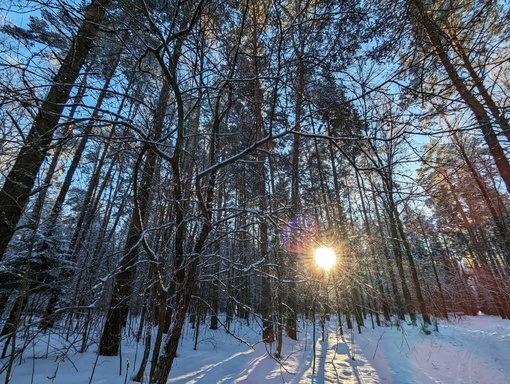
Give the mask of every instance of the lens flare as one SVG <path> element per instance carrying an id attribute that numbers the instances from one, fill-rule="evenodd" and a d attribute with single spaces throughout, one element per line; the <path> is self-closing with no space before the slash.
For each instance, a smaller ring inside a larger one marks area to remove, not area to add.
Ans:
<path id="1" fill-rule="evenodd" d="M 311 216 L 302 214 L 293 218 L 281 229 L 280 240 L 282 246 L 287 252 L 301 254 L 309 252 L 311 246 L 317 235 L 317 221 Z"/>

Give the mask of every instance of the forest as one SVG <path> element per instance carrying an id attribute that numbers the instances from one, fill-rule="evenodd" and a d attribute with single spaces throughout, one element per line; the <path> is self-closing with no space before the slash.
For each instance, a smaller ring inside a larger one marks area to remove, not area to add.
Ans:
<path id="1" fill-rule="evenodd" d="M 284 338 L 299 339 L 298 322 L 337 316 L 345 328 L 362 332 L 363 326 L 383 326 L 407 319 L 426 335 L 439 319 L 483 313 L 510 320 L 510 122 L 507 111 L 510 106 L 510 9 L 507 1 L 489 0 L 5 0 L 0 5 L 0 368 L 9 382 L 15 362 L 30 352 L 28 345 L 40 335 L 60 334 L 81 353 L 95 350 L 99 356 L 119 356 L 123 340 L 135 340 L 143 351 L 132 380 L 166 384 L 185 325 L 190 323 L 198 336 L 203 329 L 230 331 L 236 321 L 252 325 L 279 360 Z M 316 263 L 319 253 L 335 256 L 327 265 Z"/>

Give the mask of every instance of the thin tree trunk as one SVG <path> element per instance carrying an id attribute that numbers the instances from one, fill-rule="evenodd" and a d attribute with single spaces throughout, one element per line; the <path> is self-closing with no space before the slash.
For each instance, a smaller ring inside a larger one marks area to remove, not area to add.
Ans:
<path id="1" fill-rule="evenodd" d="M 176 294 L 177 304 L 172 326 L 165 344 L 163 355 L 159 357 L 151 382 L 154 384 L 165 384 L 176 354 L 180 337 L 182 332 L 193 291 L 196 281 L 196 277 L 199 260 L 206 241 L 212 229 L 212 225 L 211 221 L 212 215 L 210 208 L 203 224 L 201 232 L 194 247 L 194 255 L 187 268 L 187 273 L 184 271 L 185 265 L 180 269 L 184 272 L 178 277 L 182 279 L 178 281 Z M 212 200 L 215 182 L 215 176 L 211 175 L 208 188 L 209 192 L 206 198 L 208 208 Z"/>

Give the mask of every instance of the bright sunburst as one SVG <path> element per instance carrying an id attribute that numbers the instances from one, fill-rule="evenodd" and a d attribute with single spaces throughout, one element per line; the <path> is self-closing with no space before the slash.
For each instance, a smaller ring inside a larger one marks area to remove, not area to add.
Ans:
<path id="1" fill-rule="evenodd" d="M 316 248 L 314 255 L 315 259 L 315 263 L 321 268 L 327 271 L 331 269 L 334 265 L 336 262 L 336 255 L 333 249 L 326 247 L 322 247 L 317 249 Z"/>

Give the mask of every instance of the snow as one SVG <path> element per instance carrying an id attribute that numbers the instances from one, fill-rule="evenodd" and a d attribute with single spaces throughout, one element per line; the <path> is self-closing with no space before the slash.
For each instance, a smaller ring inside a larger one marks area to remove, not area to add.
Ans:
<path id="1" fill-rule="evenodd" d="M 272 357 L 276 345 L 266 345 L 258 341 L 260 337 L 257 329 L 235 321 L 232 330 L 238 338 L 234 338 L 221 329 L 213 331 L 201 326 L 197 350 L 193 350 L 193 329 L 187 327 L 167 383 L 178 384 L 244 383 L 248 384 L 273 383 L 362 383 L 366 384 L 383 383 L 510 383 L 510 321 L 490 316 L 482 316 L 457 318 L 452 321 L 439 321 L 437 332 L 433 326 L 428 327 L 430 334 L 425 334 L 420 326 L 404 324 L 371 328 L 369 318 L 361 334 L 349 330 L 341 336 L 335 319 L 326 322 L 326 338 L 322 341 L 320 325 L 316 324 L 316 341 L 312 337 L 312 324 L 300 322 L 300 340 L 295 341 L 285 338 L 280 362 Z M 70 344 L 56 335 L 39 335 L 27 348 L 21 359 L 17 358 L 12 377 L 12 384 L 73 383 L 117 384 L 130 382 L 131 376 L 137 371 L 143 351 L 143 345 L 132 340 L 123 344 L 121 357 L 96 357 L 97 345 L 92 345 L 87 353 L 77 353 L 81 343 Z M 316 348 L 315 373 L 313 363 L 313 344 Z M 5 381 L 5 370 L 0 376 L 0 383 Z M 0 361 L 2 366 L 9 361 L 6 357 Z"/>

